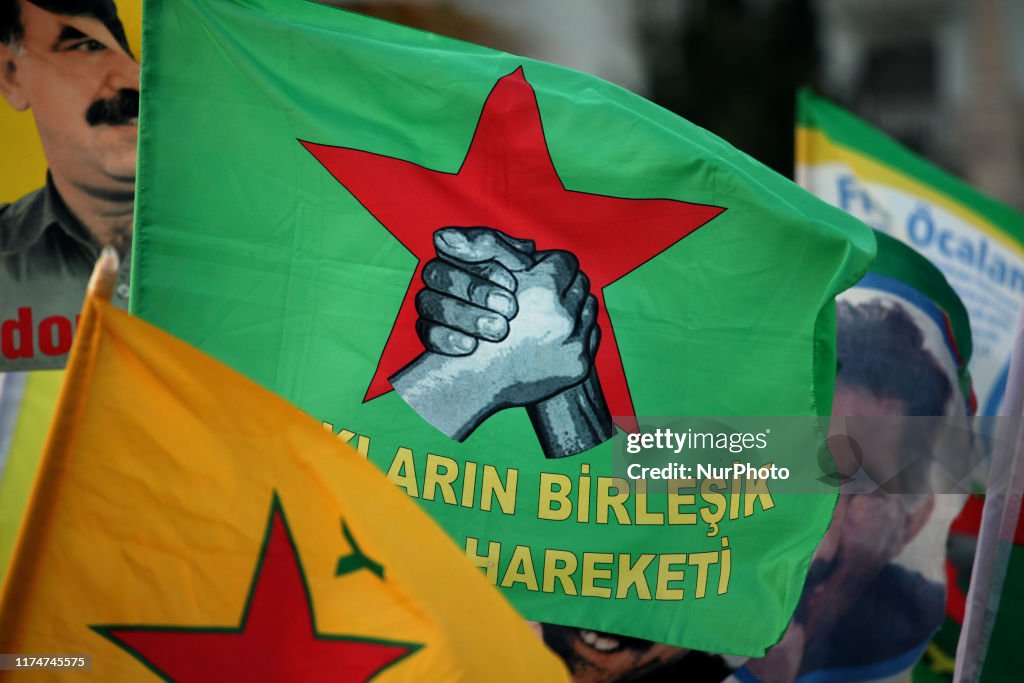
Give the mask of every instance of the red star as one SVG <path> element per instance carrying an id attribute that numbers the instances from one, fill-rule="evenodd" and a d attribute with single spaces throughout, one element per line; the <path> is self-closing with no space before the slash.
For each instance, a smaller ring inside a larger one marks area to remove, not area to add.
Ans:
<path id="1" fill-rule="evenodd" d="M 634 410 L 611 322 L 604 304 L 603 288 L 615 282 L 721 213 L 724 208 L 664 199 L 627 199 L 565 189 L 549 155 L 535 93 L 520 68 L 499 80 L 487 98 L 463 165 L 454 173 L 429 169 L 408 161 L 349 148 L 302 143 L 355 198 L 419 260 L 364 400 L 369 400 L 392 389 L 387 379 L 425 350 L 415 333 L 414 295 L 420 288 L 422 266 L 435 255 L 432 233 L 444 226 L 488 226 L 520 238 L 533 239 L 540 250 L 565 250 L 575 253 L 600 305 L 598 321 L 603 333 L 596 361 L 599 379 L 610 409 L 625 429 L 633 426 Z"/>
<path id="2" fill-rule="evenodd" d="M 257 565 L 247 604 L 238 627 L 97 626 L 93 628 L 128 651 L 165 679 L 183 683 L 233 681 L 337 681 L 345 683 L 361 683 L 418 649 L 419 645 L 318 633 L 313 622 L 313 611 L 298 555 L 279 504 L 275 499 L 261 557 Z"/>

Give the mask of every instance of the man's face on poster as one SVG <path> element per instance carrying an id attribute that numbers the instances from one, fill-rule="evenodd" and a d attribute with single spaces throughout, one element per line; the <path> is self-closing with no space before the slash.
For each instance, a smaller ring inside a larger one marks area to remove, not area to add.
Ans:
<path id="1" fill-rule="evenodd" d="M 19 8 L 24 36 L 13 45 L 0 46 L 4 69 L 2 74 L 5 97 L 15 109 L 33 111 L 48 164 L 54 173 L 89 193 L 101 196 L 134 191 L 138 105 L 139 66 L 102 21 L 90 15 L 74 16 L 53 13 L 23 0 Z"/>
<path id="2" fill-rule="evenodd" d="M 934 498 L 931 494 L 891 493 L 879 488 L 874 493 L 840 495 L 831 525 L 819 546 L 808 575 L 806 596 L 809 625 L 819 628 L 837 619 L 857 596 L 857 590 L 879 573 L 917 534 L 928 519 L 934 506 Z M 839 470 L 847 474 L 861 467 L 878 483 L 885 482 L 899 472 L 900 455 L 904 440 L 899 418 L 909 415 L 909 405 L 897 398 L 882 396 L 837 380 L 834 396 L 833 415 L 845 417 L 845 431 L 858 445 L 859 455 L 855 458 L 848 447 L 833 448 Z M 877 418 L 889 418 L 889 422 L 881 422 Z"/>

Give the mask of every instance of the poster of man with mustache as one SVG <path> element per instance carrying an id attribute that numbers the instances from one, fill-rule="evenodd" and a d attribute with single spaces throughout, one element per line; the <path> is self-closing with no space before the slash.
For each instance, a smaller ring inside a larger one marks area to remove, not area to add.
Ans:
<path id="1" fill-rule="evenodd" d="M 11 186 L 25 180 L 30 169 L 7 169 L 0 195 L 8 203 L 0 205 L 0 372 L 63 368 L 67 360 L 88 277 L 102 247 L 112 245 L 122 254 L 122 266 L 113 302 L 127 307 L 130 241 L 134 194 L 139 90 L 139 66 L 112 0 L 0 0 L 0 93 L 14 111 L 31 113 L 46 162 L 46 175 L 30 181 L 43 185 L 19 198 L 11 195 Z M 4 135 L 21 135 L 5 125 Z"/>

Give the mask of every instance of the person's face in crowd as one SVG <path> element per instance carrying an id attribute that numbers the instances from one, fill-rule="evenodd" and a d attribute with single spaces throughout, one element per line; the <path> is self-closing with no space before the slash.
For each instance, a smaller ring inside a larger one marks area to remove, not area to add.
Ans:
<path id="1" fill-rule="evenodd" d="M 138 106 L 139 66 L 100 20 L 90 16 L 71 16 L 54 14 L 23 0 L 20 7 L 24 36 L 18 45 L 0 45 L 0 88 L 8 102 L 17 110 L 32 109 L 48 164 L 55 177 L 71 183 L 93 196 L 115 198 L 134 190 Z"/>
<path id="2" fill-rule="evenodd" d="M 564 660 L 572 672 L 574 683 L 616 683 L 634 680 L 639 680 L 658 671 L 667 664 L 686 655 L 690 650 L 659 643 L 584 629 L 544 624 L 543 637 L 546 644 Z"/>

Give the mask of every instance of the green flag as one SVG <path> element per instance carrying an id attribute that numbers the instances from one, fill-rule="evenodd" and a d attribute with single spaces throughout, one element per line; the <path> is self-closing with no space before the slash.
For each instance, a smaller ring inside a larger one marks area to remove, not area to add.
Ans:
<path id="1" fill-rule="evenodd" d="M 626 91 L 586 75 L 310 3 L 201 1 L 147 5 L 132 306 L 137 314 L 180 336 L 295 403 L 356 448 L 429 512 L 526 617 L 710 650 L 758 655 L 779 638 L 797 602 L 811 555 L 830 521 L 835 495 L 772 495 L 766 485 L 729 476 L 682 480 L 651 496 L 614 464 L 630 432 L 653 416 L 828 416 L 835 364 L 833 296 L 861 277 L 875 249 L 871 231 L 706 132 Z M 807 420 L 804 436 L 817 440 L 821 433 Z M 814 451 L 789 455 L 817 464 Z"/>

